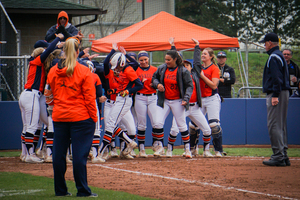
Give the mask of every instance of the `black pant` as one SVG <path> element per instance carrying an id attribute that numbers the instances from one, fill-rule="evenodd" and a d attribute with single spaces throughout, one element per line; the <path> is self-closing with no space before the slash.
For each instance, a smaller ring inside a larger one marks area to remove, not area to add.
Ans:
<path id="1" fill-rule="evenodd" d="M 92 144 L 95 127 L 95 123 L 91 118 L 86 120 L 75 122 L 54 122 L 54 131 L 53 154 L 53 159 L 54 181 L 55 193 L 57 196 L 61 196 L 66 195 L 68 191 L 65 180 L 66 164 L 66 157 L 68 146 L 69 148 L 70 138 L 72 142 L 73 169 L 74 178 L 76 185 L 78 191 L 77 196 L 88 196 L 92 193 L 87 183 L 87 172 L 86 168 L 87 158 Z"/>

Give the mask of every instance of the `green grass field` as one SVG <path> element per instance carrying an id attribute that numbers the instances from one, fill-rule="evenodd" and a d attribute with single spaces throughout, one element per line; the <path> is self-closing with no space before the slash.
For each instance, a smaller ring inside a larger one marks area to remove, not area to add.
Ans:
<path id="1" fill-rule="evenodd" d="M 67 181 L 67 185 L 69 189 L 69 192 L 74 195 L 71 197 L 56 197 L 54 194 L 53 179 L 44 177 L 34 176 L 26 174 L 11 172 L 0 172 L 0 199 L 6 199 L 4 200 L 14 199 L 27 200 L 44 199 L 48 200 L 65 198 L 70 199 L 76 199 L 76 189 L 74 181 Z M 229 156 L 244 156 L 265 157 L 269 157 L 272 153 L 271 148 L 224 148 L 224 151 L 228 153 Z M 152 199 L 150 198 L 146 198 L 131 194 L 123 192 L 101 189 L 102 188 L 91 187 L 91 190 L 99 195 L 99 199 L 107 200 L 124 199 L 138 200 L 143 199 Z M 20 155 L 20 151 L 0 151 L 0 157 L 17 157 Z M 289 157 L 300 157 L 300 148 L 289 148 L 288 153 Z M 172 155 L 181 155 L 183 152 L 183 148 L 175 148 Z M 152 150 L 147 148 L 146 151 L 147 154 L 151 154 L 154 152 Z M 199 153 L 201 154 L 204 152 L 200 148 Z M 138 151 L 136 148 L 136 154 Z M 85 199 L 84 197 L 79 199 Z"/>

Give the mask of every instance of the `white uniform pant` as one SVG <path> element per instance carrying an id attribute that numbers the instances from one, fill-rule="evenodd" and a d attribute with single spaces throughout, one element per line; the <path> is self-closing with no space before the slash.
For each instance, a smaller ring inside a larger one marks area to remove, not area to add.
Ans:
<path id="1" fill-rule="evenodd" d="M 203 97 L 202 100 L 202 107 L 200 109 L 204 115 L 204 117 L 207 113 L 208 120 L 217 119 L 219 122 L 220 120 L 220 116 L 221 104 L 221 100 L 219 94 L 215 94 L 215 95 L 208 97 Z M 220 123 L 219 124 L 220 126 Z"/>
<path id="2" fill-rule="evenodd" d="M 22 119 L 23 123 L 23 127 L 25 127 L 24 132 L 29 132 L 27 133 L 35 134 L 36 130 L 41 129 L 42 127 L 42 123 L 43 123 L 47 126 L 48 126 L 48 122 L 47 111 L 46 107 L 45 96 L 41 94 L 42 93 L 37 90 L 33 89 L 31 91 L 25 90 L 21 93 L 19 100 L 19 105 L 21 112 Z"/>
<path id="3" fill-rule="evenodd" d="M 149 117 L 151 122 L 152 128 L 158 128 L 158 117 L 157 117 L 160 113 L 159 114 L 159 109 L 157 105 L 157 96 L 158 95 L 154 94 L 151 96 L 145 96 L 141 94 L 137 94 L 135 97 L 135 104 L 134 106 L 136 111 L 137 118 L 138 130 L 141 131 L 145 131 L 147 127 L 147 113 Z"/>
<path id="4" fill-rule="evenodd" d="M 211 130 L 205 117 L 201 111 L 199 106 L 197 103 L 193 106 L 190 106 L 188 111 L 185 111 L 185 116 L 190 118 L 200 129 L 203 133 L 203 135 L 211 135 Z M 178 132 L 179 134 L 179 130 L 178 128 L 174 116 L 173 118 L 172 125 L 170 133 L 173 136 L 177 136 Z"/>
<path id="5" fill-rule="evenodd" d="M 134 119 L 131 113 L 131 109 L 132 101 L 131 97 L 127 96 L 125 98 L 118 95 L 115 102 L 111 101 L 113 100 L 108 100 L 105 102 L 104 111 L 104 117 L 105 131 L 110 131 L 108 132 L 113 133 L 115 127 L 119 124 L 120 128 L 123 130 L 127 130 L 127 134 L 130 135 L 135 135 L 136 131 Z"/>
<path id="6" fill-rule="evenodd" d="M 163 128 L 165 121 L 170 112 L 170 109 L 172 112 L 174 117 L 180 132 L 182 132 L 187 131 L 187 127 L 185 113 L 185 107 L 181 105 L 182 101 L 182 99 L 173 100 L 169 100 L 165 99 L 164 102 L 164 108 L 158 107 L 158 111 L 159 111 L 157 116 L 158 123 L 157 128 Z"/>
<path id="7" fill-rule="evenodd" d="M 101 130 L 100 125 L 101 125 L 99 109 L 98 108 L 97 99 L 95 102 L 97 110 L 97 123 L 96 121 L 94 136 L 99 136 L 100 138 Z"/>

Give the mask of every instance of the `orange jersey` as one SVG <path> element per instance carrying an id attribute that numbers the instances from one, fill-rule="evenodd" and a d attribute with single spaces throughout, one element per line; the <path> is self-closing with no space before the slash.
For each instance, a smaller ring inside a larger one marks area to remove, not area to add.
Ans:
<path id="1" fill-rule="evenodd" d="M 94 73 L 92 73 L 93 78 L 94 82 L 94 85 L 97 86 L 102 84 L 100 79 L 98 75 Z"/>
<path id="2" fill-rule="evenodd" d="M 166 69 L 165 74 L 164 80 L 165 94 L 165 99 L 171 100 L 180 99 L 180 93 L 177 81 L 177 73 L 178 67 L 176 67 L 176 69 L 172 71 L 169 70 L 169 68 Z"/>
<path id="3" fill-rule="evenodd" d="M 29 62 L 29 69 L 27 79 L 27 81 L 24 87 L 26 89 L 34 89 L 38 90 L 43 93 L 45 87 L 45 83 L 46 79 L 44 65 L 41 61 L 40 55 L 33 60 Z"/>
<path id="4" fill-rule="evenodd" d="M 95 101 L 96 97 L 96 92 L 94 84 L 94 80 L 91 72 L 88 68 L 76 62 L 73 75 L 71 76 L 66 76 L 66 71 L 67 67 L 59 69 L 57 64 L 51 68 L 47 78 L 47 83 L 49 84 L 53 94 L 54 104 L 53 112 L 52 117 L 54 122 L 75 122 L 84 120 L 92 118 L 94 122 L 97 122 L 97 110 Z"/>
<path id="5" fill-rule="evenodd" d="M 212 80 L 212 78 L 220 78 L 220 72 L 218 67 L 214 64 L 213 64 L 208 67 L 204 69 L 204 67 L 202 70 L 205 76 L 210 80 Z M 200 78 L 200 83 L 201 95 L 202 97 L 206 97 L 211 96 L 217 93 L 217 89 L 213 90 L 201 79 Z"/>
<path id="6" fill-rule="evenodd" d="M 118 85 L 116 93 L 118 93 L 122 91 L 127 89 L 127 87 L 133 87 L 131 86 L 133 85 L 129 86 L 129 83 L 132 82 L 138 78 L 137 74 L 136 73 L 132 67 L 130 66 L 129 66 L 125 68 L 125 70 L 119 73 Z"/>
<path id="7" fill-rule="evenodd" d="M 195 82 L 193 78 L 192 78 L 193 82 L 193 93 L 192 94 L 189 102 L 192 103 L 198 102 L 197 101 L 197 92 Z M 192 75 L 190 76 L 192 77 Z"/>
<path id="8" fill-rule="evenodd" d="M 119 79 L 119 77 L 115 76 L 113 70 L 110 70 L 109 74 L 104 77 L 107 79 L 108 79 L 109 85 L 109 89 L 117 89 L 119 84 L 118 85 Z M 116 94 L 111 94 L 110 97 L 111 100 L 115 101 L 116 99 Z"/>
<path id="9" fill-rule="evenodd" d="M 157 68 L 153 66 L 151 66 L 146 70 L 142 70 L 144 69 L 139 67 L 136 71 L 137 74 L 140 79 L 144 84 L 143 89 L 138 91 L 140 92 L 139 93 L 145 94 L 149 94 L 156 93 L 156 90 L 152 87 L 150 85 L 152 82 L 152 77 L 154 73 L 155 71 L 156 73 Z M 144 82 L 142 81 L 145 80 Z"/>

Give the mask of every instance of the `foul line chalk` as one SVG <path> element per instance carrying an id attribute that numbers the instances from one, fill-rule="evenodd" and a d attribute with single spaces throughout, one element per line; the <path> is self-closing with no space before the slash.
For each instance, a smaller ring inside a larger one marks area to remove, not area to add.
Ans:
<path id="1" fill-rule="evenodd" d="M 241 192 L 254 194 L 272 197 L 290 200 L 298 200 L 298 199 L 276 195 L 259 192 L 246 190 L 233 187 L 228 187 L 219 185 L 212 183 L 201 182 L 193 180 L 182 179 L 178 178 L 164 176 L 150 173 L 145 173 L 137 171 L 126 170 L 124 169 L 120 169 L 99 164 L 93 164 L 93 165 L 109 169 L 120 171 L 137 174 L 139 175 L 155 177 L 164 179 L 178 181 L 190 183 L 197 183 L 205 186 L 209 186 L 214 187 L 221 188 L 225 190 L 235 190 Z"/>

